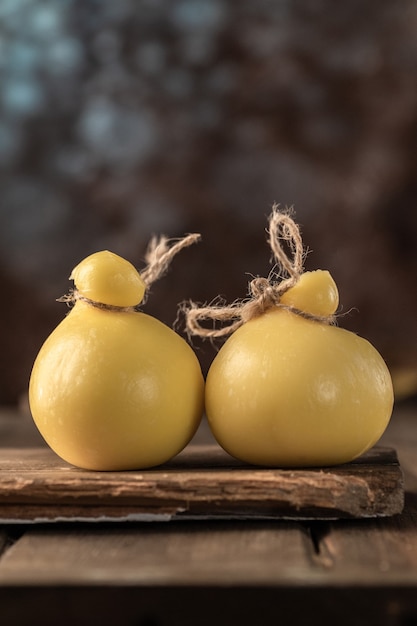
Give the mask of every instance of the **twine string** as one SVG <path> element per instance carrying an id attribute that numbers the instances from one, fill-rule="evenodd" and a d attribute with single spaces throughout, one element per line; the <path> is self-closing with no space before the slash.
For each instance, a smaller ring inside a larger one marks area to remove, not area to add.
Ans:
<path id="1" fill-rule="evenodd" d="M 218 304 L 203 306 L 199 306 L 192 302 L 185 308 L 186 329 L 189 336 L 193 335 L 211 339 L 228 336 L 246 322 L 262 314 L 273 307 L 281 307 L 307 319 L 328 323 L 333 323 L 333 316 L 325 317 L 317 316 L 288 305 L 284 305 L 281 301 L 282 295 L 297 283 L 303 271 L 304 251 L 300 230 L 291 216 L 291 210 L 279 211 L 279 205 L 274 204 L 269 220 L 268 239 L 275 265 L 269 277 L 254 277 L 249 284 L 249 299 L 223 306 Z M 216 327 L 216 322 L 220 322 L 224 326 Z M 211 321 L 211 328 L 206 324 Z"/>

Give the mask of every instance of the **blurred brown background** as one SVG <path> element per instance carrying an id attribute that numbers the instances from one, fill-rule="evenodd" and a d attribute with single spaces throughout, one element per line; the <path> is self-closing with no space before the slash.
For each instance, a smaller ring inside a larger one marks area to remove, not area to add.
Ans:
<path id="1" fill-rule="evenodd" d="M 202 243 L 182 252 L 174 261 L 169 274 L 154 286 L 145 311 L 172 325 L 181 300 L 209 301 L 219 293 L 229 301 L 246 295 L 248 274 L 267 275 L 270 268 L 265 229 L 272 204 L 294 205 L 309 254 L 306 268 L 329 268 L 337 282 L 344 310 L 356 307 L 340 324 L 368 338 L 380 350 L 394 373 L 399 397 L 417 394 L 417 161 L 414 157 L 417 135 L 417 3 L 411 0 L 362 0 L 336 4 L 328 0 L 68 0 L 2 0 L 0 4 L 0 292 L 0 405 L 15 405 L 25 396 L 32 363 L 42 342 L 66 313 L 66 307 L 54 300 L 68 291 L 71 268 L 89 253 L 106 248 L 125 256 L 140 269 L 148 240 L 156 232 L 176 237 L 188 232 L 201 232 Z M 194 341 L 204 372 L 216 352 L 212 345 Z"/>

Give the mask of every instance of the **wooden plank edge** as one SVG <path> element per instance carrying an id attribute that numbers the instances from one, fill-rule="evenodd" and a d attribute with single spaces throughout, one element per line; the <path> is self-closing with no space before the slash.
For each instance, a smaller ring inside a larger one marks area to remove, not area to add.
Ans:
<path id="1" fill-rule="evenodd" d="M 270 521 L 278 521 L 282 520 L 293 521 L 330 521 L 342 519 L 350 520 L 359 519 L 384 518 L 402 514 L 404 507 L 404 495 L 401 491 L 380 506 L 376 506 L 372 509 L 353 513 L 348 510 L 331 508 L 313 509 L 308 507 L 292 508 L 285 506 L 277 509 L 276 503 L 270 507 L 245 506 L 240 504 L 239 508 L 223 506 L 216 511 L 214 506 L 211 510 L 207 507 L 188 507 L 181 505 L 175 507 L 162 505 L 158 507 L 118 506 L 110 506 L 43 505 L 0 505 L 0 523 L 6 524 L 63 522 L 147 522 L 235 520 Z"/>
<path id="2" fill-rule="evenodd" d="M 269 478 L 265 483 L 263 469 L 222 465 L 209 468 L 190 463 L 190 457 L 185 456 L 185 463 L 178 457 L 172 468 L 164 467 L 149 472 L 128 474 L 83 472 L 66 466 L 57 469 L 61 482 L 50 484 L 47 471 L 35 472 L 35 479 L 27 469 L 17 478 L 13 471 L 3 483 L 0 492 L 0 521 L 7 523 L 58 521 L 168 521 L 174 519 L 253 519 L 322 520 L 386 517 L 401 513 L 404 506 L 403 472 L 393 449 L 382 450 L 385 461 L 383 478 L 373 465 L 376 452 L 356 463 L 354 481 L 349 473 L 352 469 L 349 465 L 311 470 L 267 470 Z M 180 480 L 172 480 L 167 470 L 179 473 Z M 207 476 L 212 473 L 210 490 L 205 493 Z M 99 501 L 91 502 L 91 495 L 100 492 Z M 263 497 L 259 499 L 259 489 L 264 489 Z M 119 477 L 129 483 L 120 485 Z"/>

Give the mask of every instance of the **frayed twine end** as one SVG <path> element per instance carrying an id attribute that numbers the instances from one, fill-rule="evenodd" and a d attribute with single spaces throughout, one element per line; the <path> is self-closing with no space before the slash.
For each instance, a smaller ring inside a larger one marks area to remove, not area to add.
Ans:
<path id="1" fill-rule="evenodd" d="M 148 288 L 165 274 L 169 267 L 174 257 L 183 249 L 201 240 L 201 235 L 197 233 L 192 233 L 178 239 L 169 239 L 165 236 L 153 237 L 150 242 L 145 255 L 146 267 L 140 272 L 141 276 Z"/>

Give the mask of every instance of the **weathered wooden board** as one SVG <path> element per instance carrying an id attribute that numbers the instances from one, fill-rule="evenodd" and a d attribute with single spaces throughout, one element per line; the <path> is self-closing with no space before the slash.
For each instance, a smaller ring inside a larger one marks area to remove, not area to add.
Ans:
<path id="1" fill-rule="evenodd" d="M 395 450 L 378 446 L 351 464 L 328 468 L 300 469 L 268 469 L 248 466 L 232 458 L 215 445 L 203 446 L 193 445 L 168 463 L 155 469 L 124 472 L 96 472 L 81 470 L 61 461 L 49 448 L 0 448 L 0 521 L 9 523 L 25 521 L 39 522 L 54 521 L 167 521 L 175 519 L 324 519 L 357 518 L 392 516 L 401 512 L 404 504 L 403 476 Z"/>
<path id="2" fill-rule="evenodd" d="M 206 522 L 190 521 L 186 523 L 173 522 L 169 524 L 76 524 L 32 525 L 0 559 L 0 584 L 29 584 L 33 581 L 46 584 L 87 584 L 92 581 L 113 584 L 123 583 L 149 585 L 173 584 L 177 585 L 230 584 L 255 582 L 256 584 L 276 582 L 287 583 L 302 573 L 306 577 L 315 568 L 313 543 L 299 522 L 280 522 L 278 533 L 275 522 L 265 521 L 247 523 L 226 521 Z"/>

